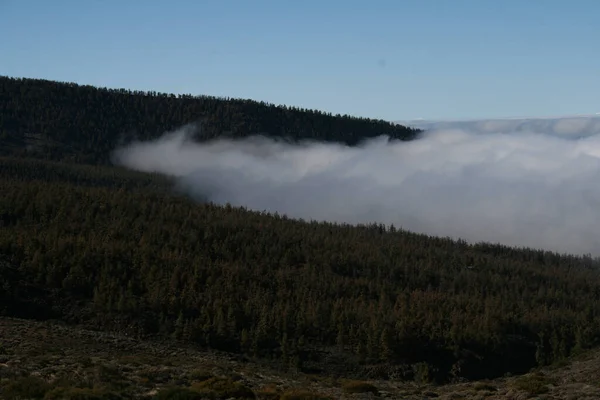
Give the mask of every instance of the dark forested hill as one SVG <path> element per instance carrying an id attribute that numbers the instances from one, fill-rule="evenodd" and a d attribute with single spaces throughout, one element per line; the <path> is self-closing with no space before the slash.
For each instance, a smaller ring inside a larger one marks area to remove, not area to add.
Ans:
<path id="1" fill-rule="evenodd" d="M 344 375 L 442 381 L 490 377 L 523 372 L 536 365 L 552 363 L 600 344 L 600 274 L 592 259 L 486 244 L 469 245 L 465 242 L 413 234 L 380 225 L 355 226 L 299 221 L 238 208 L 196 203 L 172 193 L 169 179 L 101 165 L 79 165 L 68 161 L 103 164 L 119 141 L 136 136 L 146 140 L 188 123 L 200 122 L 199 141 L 225 135 L 235 137 L 259 133 L 271 136 L 354 143 L 383 133 L 398 139 L 412 139 L 418 132 L 382 121 L 334 116 L 251 101 L 129 92 L 39 80 L 0 78 L 0 158 L 0 315 L 40 319 L 53 319 L 140 337 L 161 337 L 265 360 L 284 369 L 314 371 Z"/>
<path id="2" fill-rule="evenodd" d="M 196 137 L 199 141 L 221 136 L 242 137 L 257 134 L 269 136 L 287 137 L 293 140 L 306 139 L 341 142 L 353 145 L 367 138 L 385 134 L 397 139 L 412 139 L 418 131 L 385 121 L 328 114 L 318 111 L 301 109 L 248 100 L 219 98 L 204 96 L 178 95 L 103 88 L 43 80 L 0 77 L 0 150 L 5 154 L 23 154 L 25 150 L 50 159 L 103 163 L 108 161 L 108 154 L 122 140 L 155 138 L 166 132 L 190 123 L 198 123 L 199 130 Z"/>
<path id="3" fill-rule="evenodd" d="M 200 205 L 169 193 L 168 180 L 107 167 L 67 165 L 36 160 L 1 158 L 0 163 L 0 314 L 40 319 L 51 318 L 139 336 L 155 335 L 269 360 L 286 368 L 318 369 L 328 373 L 424 380 L 493 377 L 509 372 L 523 372 L 535 365 L 554 362 L 597 345 L 600 340 L 600 276 L 590 259 L 538 251 L 482 244 L 477 245 L 414 234 L 379 225 L 355 226 L 305 222 L 228 207 Z"/>

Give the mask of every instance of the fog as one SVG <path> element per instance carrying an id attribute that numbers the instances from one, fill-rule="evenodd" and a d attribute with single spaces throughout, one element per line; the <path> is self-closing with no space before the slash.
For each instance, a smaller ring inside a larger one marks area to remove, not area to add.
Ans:
<path id="1" fill-rule="evenodd" d="M 415 127 L 426 130 L 441 130 L 458 129 L 480 134 L 489 134 L 503 132 L 510 132 L 515 133 L 519 132 L 544 134 L 568 138 L 572 138 L 587 137 L 600 134 L 600 113 L 592 115 L 580 115 L 556 117 L 534 118 L 505 118 L 478 120 L 435 121 L 417 120 L 403 122 L 397 121 L 402 124 Z"/>
<path id="2" fill-rule="evenodd" d="M 135 170 L 176 175 L 180 187 L 196 198 L 220 204 L 228 203 L 261 211 L 277 212 L 297 218 L 353 223 L 379 222 L 416 232 L 459 238 L 472 242 L 482 241 L 537 248 L 570 253 L 600 255 L 600 132 L 594 130 L 600 123 L 600 119 L 591 117 L 585 122 L 580 118 L 558 119 L 553 123 L 561 129 L 539 130 L 547 121 L 529 119 L 530 130 L 490 121 L 481 121 L 456 128 L 447 125 L 427 131 L 420 139 L 410 142 L 390 141 L 385 136 L 368 141 L 357 147 L 311 142 L 293 144 L 257 137 L 240 140 L 221 140 L 200 144 L 190 141 L 190 126 L 149 142 L 136 142 L 115 151 L 114 162 Z"/>

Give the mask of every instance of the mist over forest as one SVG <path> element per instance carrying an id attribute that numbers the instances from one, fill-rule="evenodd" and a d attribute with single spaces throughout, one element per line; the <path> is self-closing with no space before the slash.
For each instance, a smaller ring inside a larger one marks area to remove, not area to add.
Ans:
<path id="1" fill-rule="evenodd" d="M 598 226 L 600 136 L 593 129 L 597 121 L 555 121 L 553 131 L 514 128 L 446 127 L 424 130 L 385 121 L 339 115 L 248 100 L 129 91 L 31 79 L 0 78 L 0 289 L 0 316 L 61 323 L 140 340 L 158 339 L 236 355 L 246 362 L 260 362 L 285 373 L 310 373 L 338 377 L 439 384 L 500 377 L 558 363 L 593 350 L 600 342 L 600 276 L 598 272 Z"/>
<path id="2" fill-rule="evenodd" d="M 394 140 L 385 136 L 367 139 L 354 146 L 338 143 L 324 143 L 313 140 L 295 143 L 257 136 L 234 140 L 220 139 L 199 143 L 192 141 L 194 125 L 166 133 L 154 141 L 136 142 L 115 151 L 113 162 L 140 171 L 162 173 L 178 177 L 180 187 L 198 199 L 285 214 L 294 218 L 345 223 L 384 223 L 416 232 L 467 240 L 473 243 L 481 241 L 570 253 L 600 255 L 600 189 L 595 183 L 600 177 L 600 117 L 591 117 L 438 123 L 412 141 Z"/>

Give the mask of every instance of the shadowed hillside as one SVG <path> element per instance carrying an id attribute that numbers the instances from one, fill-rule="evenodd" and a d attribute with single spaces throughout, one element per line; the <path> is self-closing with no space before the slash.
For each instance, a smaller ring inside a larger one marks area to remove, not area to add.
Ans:
<path id="1" fill-rule="evenodd" d="M 380 398 L 414 400 L 437 398 L 441 400 L 471 399 L 476 400 L 523 400 L 528 398 L 551 399 L 596 399 L 600 397 L 600 385 L 597 378 L 600 373 L 600 355 L 597 350 L 521 376 L 441 385 L 399 380 L 353 379 L 323 376 L 295 371 L 282 371 L 269 364 L 223 353 L 204 351 L 188 344 L 174 341 L 138 340 L 121 334 L 92 331 L 52 322 L 40 322 L 0 317 L 0 397 L 9 400 L 21 398 L 48 399 L 152 399 L 255 398 L 261 400 L 304 400 L 365 399 Z"/>
<path id="2" fill-rule="evenodd" d="M 258 134 L 288 138 L 292 140 L 306 139 L 341 142 L 353 145 L 365 139 L 385 134 L 396 139 L 412 139 L 419 131 L 384 121 L 329 114 L 318 111 L 276 105 L 249 100 L 219 98 L 204 96 L 178 95 L 117 89 L 110 89 L 44 80 L 0 77 L 0 151 L 4 154 L 27 154 L 55 160 L 71 160 L 90 163 L 105 163 L 109 161 L 109 154 L 118 144 L 135 138 L 143 140 L 159 137 L 163 133 L 194 122 L 199 128 L 195 138 L 200 141 L 224 136 L 236 138 Z"/>
<path id="3" fill-rule="evenodd" d="M 97 329 L 124 333 L 137 338 L 152 337 L 167 338 L 263 360 L 283 370 L 313 372 L 338 376 L 444 382 L 497 377 L 509 372 L 522 373 L 535 366 L 556 362 L 595 346 L 600 336 L 600 278 L 594 262 L 588 258 L 486 244 L 470 245 L 459 241 L 418 235 L 379 225 L 356 226 L 296 221 L 279 216 L 208 204 L 199 205 L 186 198 L 171 194 L 168 179 L 106 167 L 80 166 L 29 160 L 5 158 L 0 159 L 0 255 L 0 284 L 3 315 L 41 319 L 56 319 Z"/>
<path id="4" fill-rule="evenodd" d="M 178 193 L 171 179 L 98 164 L 105 164 L 112 149 L 126 136 L 147 139 L 187 123 L 200 122 L 197 141 L 225 135 L 236 137 L 257 133 L 297 140 L 308 139 L 353 143 L 382 134 L 409 140 L 419 132 L 380 121 L 342 117 L 249 101 L 139 93 L 36 80 L 1 78 L 0 139 L 5 156 L 0 157 L 0 306 L 1 316 L 39 320 L 96 331 L 102 338 L 108 331 L 132 341 L 168 341 L 201 351 L 226 353 L 241 363 L 255 363 L 283 374 L 318 374 L 321 379 L 344 379 L 343 391 L 377 391 L 363 380 L 383 380 L 424 385 L 442 383 L 459 385 L 466 380 L 495 379 L 562 362 L 590 351 L 600 343 L 600 279 L 597 260 L 530 249 L 461 241 L 415 234 L 380 224 L 352 225 L 310 222 L 228 206 L 197 203 Z M 105 380 L 117 379 L 107 399 L 126 393 L 124 380 L 136 378 L 135 390 L 157 390 L 156 382 L 139 382 L 139 375 L 95 365 L 97 360 L 84 360 L 78 375 L 96 374 L 73 389 L 24 377 L 55 396 L 95 396 Z M 250 398 L 250 381 L 237 385 L 236 379 L 203 375 L 180 380 L 163 378 L 173 387 L 197 383 L 188 398 L 229 385 Z M 545 391 L 554 381 L 535 375 L 520 382 L 522 390 Z M 10 319 L 2 319 L 0 328 L 10 327 Z M 270 399 L 288 389 L 279 387 Z"/>

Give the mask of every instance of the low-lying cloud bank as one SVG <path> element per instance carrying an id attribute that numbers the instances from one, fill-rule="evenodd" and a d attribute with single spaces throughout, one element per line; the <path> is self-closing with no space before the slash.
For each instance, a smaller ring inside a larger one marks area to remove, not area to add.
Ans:
<path id="1" fill-rule="evenodd" d="M 189 141 L 189 128 L 166 134 L 156 141 L 135 143 L 114 152 L 115 163 L 140 171 L 164 173 L 177 176 L 182 188 L 199 199 L 285 214 L 291 217 L 353 223 L 381 222 L 417 232 L 465 239 L 472 242 L 484 241 L 570 253 L 600 255 L 600 131 L 591 129 L 600 125 L 600 118 L 589 118 L 593 121 L 567 121 L 562 123 L 564 133 L 502 129 L 488 132 L 464 126 L 460 129 L 441 129 L 429 131 L 418 140 L 407 142 L 388 141 L 387 137 L 376 138 L 356 147 L 319 143 L 290 144 L 258 137 L 235 141 L 221 140 L 200 144 Z M 531 126 L 543 123 L 532 119 Z M 479 126 L 490 127 L 481 120 Z"/>
<path id="2" fill-rule="evenodd" d="M 600 134 L 600 112 L 596 115 L 580 115 L 557 117 L 535 118 L 506 118 L 479 120 L 455 121 L 438 121 L 416 120 L 404 122 L 402 124 L 426 130 L 462 130 L 477 134 L 508 133 L 515 133 L 519 132 L 530 133 L 535 133 L 573 139 Z"/>

